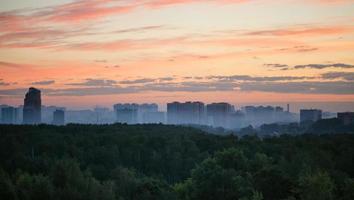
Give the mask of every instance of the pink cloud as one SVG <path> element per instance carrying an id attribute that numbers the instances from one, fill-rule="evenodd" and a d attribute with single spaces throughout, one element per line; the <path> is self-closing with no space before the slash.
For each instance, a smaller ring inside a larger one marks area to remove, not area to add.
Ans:
<path id="1" fill-rule="evenodd" d="M 11 29 L 19 28 L 31 20 L 31 25 L 43 23 L 57 22 L 64 23 L 74 23 L 84 21 L 96 20 L 113 15 L 125 14 L 131 12 L 140 7 L 156 8 L 166 6 L 170 6 L 178 4 L 205 3 L 238 3 L 251 2 L 251 0 L 224 0 L 215 2 L 211 0 L 159 0 L 137 1 L 122 1 L 106 0 L 76 0 L 76 1 L 62 5 L 33 10 L 31 14 L 23 14 L 26 10 L 7 12 L 0 13 L 0 23 L 5 31 L 4 25 L 7 25 L 7 28 L 13 28 Z"/>
<path id="2" fill-rule="evenodd" d="M 354 3 L 354 1 L 352 0 L 311 0 L 316 3 L 329 4 L 337 4 L 350 3 Z"/>
<path id="3" fill-rule="evenodd" d="M 177 37 L 173 38 L 161 39 L 150 38 L 152 39 L 132 40 L 120 40 L 105 42 L 92 42 L 73 44 L 66 46 L 64 46 L 62 50 L 70 50 L 91 51 L 105 51 L 124 50 L 128 51 L 129 50 L 139 49 L 154 48 L 169 45 L 174 45 L 182 42 L 186 42 L 188 38 L 184 37 Z"/>
<path id="4" fill-rule="evenodd" d="M 135 9 L 137 5 L 135 4 L 129 5 L 125 5 L 107 6 L 107 2 L 108 3 L 114 2 L 109 0 L 95 0 L 93 1 L 82 0 L 72 3 L 52 8 L 53 12 L 49 16 L 47 20 L 57 22 L 70 22 L 68 23 L 87 20 L 94 20 L 111 15 L 118 14 L 123 14 L 131 11 Z"/>
<path id="5" fill-rule="evenodd" d="M 157 8 L 182 4 L 203 3 L 226 4 L 255 2 L 255 0 L 222 0 L 218 1 L 208 0 L 157 0 L 135 1 L 125 1 L 103 0 L 77 0 L 70 3 L 50 7 L 28 10 L 27 9 L 0 13 L 0 32 L 15 31 L 21 30 L 40 25 L 53 25 L 53 23 L 65 23 L 69 24 L 81 22 L 88 22 L 101 19 L 109 16 L 129 13 L 139 8 Z M 311 0 L 311 2 L 324 3 L 354 2 L 351 0 Z M 29 10 L 31 14 L 27 14 Z"/>
<path id="6" fill-rule="evenodd" d="M 150 38 L 138 40 L 122 40 L 107 42 L 85 42 L 73 44 L 67 44 L 67 39 L 74 36 L 78 36 L 96 33 L 87 31 L 90 30 L 90 22 L 86 27 L 84 22 L 88 22 L 117 14 L 122 14 L 130 12 L 139 7 L 152 8 L 157 8 L 165 6 L 172 6 L 178 4 L 201 3 L 215 3 L 219 4 L 238 3 L 255 2 L 250 0 L 222 0 L 218 1 L 206 0 L 157 0 L 135 1 L 92 0 L 76 0 L 74 2 L 52 7 L 31 10 L 30 15 L 23 11 L 0 12 L 0 48 L 51 48 L 63 50 L 67 49 L 78 50 L 98 50 L 102 51 L 119 50 L 126 50 L 142 48 L 149 48 L 169 45 L 223 45 L 227 46 L 248 45 L 273 45 L 277 46 L 288 45 L 299 45 L 289 39 L 275 40 L 271 36 L 280 36 L 284 37 L 289 36 L 313 37 L 351 33 L 354 31 L 354 26 L 341 26 L 341 25 L 321 27 L 289 27 L 278 29 L 260 30 L 256 30 L 243 33 L 226 33 L 227 37 L 213 38 L 209 36 L 205 38 L 196 38 L 192 36 L 171 38 L 169 39 L 158 39 Z M 157 29 L 163 26 L 147 26 L 128 29 L 118 30 L 116 33 Z M 310 0 L 313 2 L 329 3 L 338 2 L 345 2 L 338 0 Z M 256 39 L 257 36 L 267 37 L 260 39 Z"/>
<path id="7" fill-rule="evenodd" d="M 83 21 L 100 19 L 112 15 L 123 14 L 134 11 L 137 8 L 143 7 L 156 8 L 167 6 L 171 6 L 179 4 L 206 3 L 224 4 L 237 3 L 245 3 L 254 2 L 257 0 L 222 0 L 218 1 L 208 0 L 157 0 L 135 1 L 125 1 L 103 0 L 76 0 L 73 2 L 55 6 L 31 10 L 31 14 L 24 14 L 27 10 L 23 10 L 0 13 L 0 23 L 1 27 L 0 30 L 15 29 L 22 27 L 26 23 L 30 21 L 32 26 L 34 23 L 49 22 L 73 23 Z M 353 3 L 353 0 L 311 0 L 305 2 L 310 2 L 331 4 L 336 3 Z"/>
<path id="8" fill-rule="evenodd" d="M 88 34 L 85 29 L 73 30 L 59 30 L 41 29 L 29 31 L 20 31 L 11 33 L 7 33 L 0 36 L 0 48 L 49 48 L 57 50 L 99 51 L 125 50 L 126 51 L 140 49 L 158 48 L 162 47 L 175 46 L 231 46 L 235 47 L 240 46 L 245 47 L 249 46 L 254 47 L 262 47 L 266 46 L 271 47 L 287 48 L 290 46 L 295 46 L 306 45 L 306 42 L 301 42 L 301 37 L 309 38 L 310 37 L 318 37 L 330 35 L 339 35 L 354 32 L 354 27 L 342 26 L 338 26 L 314 27 L 289 27 L 280 29 L 258 30 L 243 32 L 224 31 L 222 36 L 211 34 L 201 37 L 198 35 L 187 35 L 178 37 L 174 37 L 162 39 L 158 38 L 132 39 L 127 39 L 108 41 L 103 42 L 97 41 L 86 41 L 75 43 L 67 43 L 65 39 L 75 36 Z M 117 33 L 126 32 L 148 30 L 161 28 L 163 26 L 148 26 L 135 28 L 118 30 Z M 295 38 L 286 36 L 297 36 Z"/>
<path id="9" fill-rule="evenodd" d="M 245 33 L 246 35 L 259 36 L 292 36 L 296 35 L 309 36 L 313 36 L 330 35 L 351 32 L 354 30 L 354 26 L 333 26 L 329 27 L 315 27 L 295 28 L 291 28 L 278 29 L 264 30 L 256 31 Z"/>
<path id="10" fill-rule="evenodd" d="M 23 65 L 16 63 L 8 62 L 0 61 L 0 66 L 4 67 L 15 68 L 19 68 L 23 67 Z"/>

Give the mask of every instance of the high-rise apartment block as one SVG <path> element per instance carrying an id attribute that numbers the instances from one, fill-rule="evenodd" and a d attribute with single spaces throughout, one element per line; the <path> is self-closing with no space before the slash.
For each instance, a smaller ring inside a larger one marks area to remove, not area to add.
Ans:
<path id="1" fill-rule="evenodd" d="M 37 124 L 41 123 L 41 91 L 35 88 L 31 87 L 28 91 L 25 96 L 24 102 L 23 113 L 23 123 L 26 124 Z"/>
<path id="2" fill-rule="evenodd" d="M 315 122 L 322 119 L 322 110 L 314 109 L 303 109 L 301 110 L 300 111 L 300 120 L 301 124 L 303 122 Z"/>

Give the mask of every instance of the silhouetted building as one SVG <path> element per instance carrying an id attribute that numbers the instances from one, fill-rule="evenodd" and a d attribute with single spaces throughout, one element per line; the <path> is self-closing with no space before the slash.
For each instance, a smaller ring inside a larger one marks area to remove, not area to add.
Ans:
<path id="1" fill-rule="evenodd" d="M 13 107 L 3 107 L 5 108 L 1 108 L 2 123 L 5 124 L 14 124 L 18 123 L 18 109 Z"/>
<path id="2" fill-rule="evenodd" d="M 179 121 L 179 108 L 181 103 L 177 102 L 172 102 L 174 103 L 168 103 L 167 106 L 167 123 L 170 124 L 177 124 Z"/>
<path id="3" fill-rule="evenodd" d="M 280 113 L 284 112 L 284 109 L 282 107 L 278 106 L 277 105 L 274 109 L 275 112 Z"/>
<path id="4" fill-rule="evenodd" d="M 116 122 L 121 123 L 134 124 L 138 123 L 138 113 L 139 105 L 137 104 L 117 104 L 115 105 L 114 106 L 114 110 L 116 114 Z"/>
<path id="5" fill-rule="evenodd" d="M 53 124 L 56 125 L 64 125 L 65 123 L 65 114 L 64 110 L 55 110 L 53 113 Z"/>
<path id="6" fill-rule="evenodd" d="M 227 127 L 229 123 L 228 121 L 229 121 L 230 114 L 234 112 L 234 107 L 228 103 L 213 103 L 207 105 L 207 114 L 208 120 L 212 126 L 217 127 Z"/>
<path id="7" fill-rule="evenodd" d="M 275 107 L 269 106 L 246 106 L 245 108 L 245 112 L 247 115 L 247 117 L 251 118 L 254 120 L 266 122 L 268 121 L 271 122 L 273 121 L 274 113 L 277 112 L 283 112 L 283 108 L 279 107 L 280 106 Z"/>
<path id="8" fill-rule="evenodd" d="M 240 111 L 236 111 L 238 112 L 231 113 L 228 118 L 228 124 L 227 128 L 235 129 L 239 129 L 245 127 L 246 124 L 244 123 L 246 122 L 245 119 L 245 114 Z"/>
<path id="9" fill-rule="evenodd" d="M 322 119 L 328 119 L 337 118 L 337 113 L 330 112 L 326 111 L 328 112 L 322 112 Z"/>
<path id="10" fill-rule="evenodd" d="M 248 125 L 249 124 L 256 127 L 263 125 L 261 124 L 266 124 L 282 122 L 285 123 L 297 121 L 294 118 L 293 114 L 289 112 L 290 108 L 288 103 L 287 108 L 285 112 L 283 107 L 279 106 L 246 106 L 243 108 L 246 115 L 246 120 Z"/>
<path id="11" fill-rule="evenodd" d="M 138 123 L 160 123 L 160 119 L 159 122 L 151 122 L 155 120 L 153 118 L 152 121 L 145 121 L 146 117 L 146 113 L 152 113 L 151 115 L 147 114 L 148 115 L 152 117 L 157 117 L 159 115 L 160 115 L 158 111 L 158 105 L 154 103 L 152 104 L 146 104 L 146 103 L 138 106 Z M 153 116 L 154 114 L 155 116 Z"/>
<path id="12" fill-rule="evenodd" d="M 354 112 L 343 112 L 341 113 L 337 113 L 337 118 L 341 120 L 344 125 L 348 125 L 352 123 L 354 123 Z"/>
<path id="13" fill-rule="evenodd" d="M 37 124 L 41 123 L 41 91 L 35 88 L 31 87 L 27 93 L 26 93 L 24 101 L 23 114 L 23 123 L 26 124 Z"/>
<path id="14" fill-rule="evenodd" d="M 52 124 L 53 122 L 53 113 L 57 110 L 64 110 L 65 112 L 66 108 L 64 107 L 52 106 L 48 106 L 42 105 L 41 110 L 41 123 L 48 124 Z"/>
<path id="15" fill-rule="evenodd" d="M 96 124 L 97 122 L 97 118 L 96 113 L 92 110 L 66 110 L 65 113 L 65 123 L 69 123 L 86 124 Z"/>
<path id="16" fill-rule="evenodd" d="M 114 107 L 114 111 L 116 115 L 117 122 L 124 123 L 132 124 L 141 123 L 151 123 L 149 122 L 145 122 L 145 121 L 144 117 L 145 113 L 154 113 L 158 112 L 158 105 L 154 103 L 152 104 L 142 104 L 130 103 L 132 104 L 126 103 L 128 104 L 115 104 Z"/>
<path id="17" fill-rule="evenodd" d="M 136 124 L 137 122 L 137 110 L 132 108 L 124 108 L 116 111 L 117 122 L 122 123 L 132 124 Z"/>
<path id="18" fill-rule="evenodd" d="M 300 122 L 315 122 L 322 119 L 322 110 L 314 109 L 303 109 L 301 110 L 300 111 Z"/>
<path id="19" fill-rule="evenodd" d="M 204 103 L 200 102 L 188 102 L 182 103 L 178 102 L 174 102 L 172 103 L 168 103 L 167 106 L 167 119 L 169 124 L 204 124 L 205 112 L 205 108 Z"/>
<path id="20" fill-rule="evenodd" d="M 158 105 L 154 103 L 150 104 L 143 104 L 139 105 L 139 112 L 143 113 L 148 112 L 158 112 Z"/>
<path id="21" fill-rule="evenodd" d="M 3 108 L 10 107 L 10 106 L 5 104 L 1 104 L 0 107 L 0 123 L 1 123 L 2 109 Z"/>
<path id="22" fill-rule="evenodd" d="M 143 123 L 150 123 L 148 124 L 155 123 L 153 124 L 160 123 L 165 123 L 165 112 L 147 112 L 143 113 Z"/>
<path id="23" fill-rule="evenodd" d="M 96 119 L 96 124 L 110 124 L 115 122 L 116 118 L 115 112 L 111 111 L 109 108 L 101 107 L 95 107 L 94 110 L 95 115 Z"/>

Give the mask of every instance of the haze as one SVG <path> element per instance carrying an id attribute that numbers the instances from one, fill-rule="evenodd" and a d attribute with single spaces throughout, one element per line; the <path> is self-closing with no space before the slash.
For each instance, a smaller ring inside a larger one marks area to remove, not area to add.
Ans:
<path id="1" fill-rule="evenodd" d="M 134 102 L 138 103 L 155 102 L 161 105 L 173 101 L 181 101 L 228 102 L 242 105 L 251 103 L 256 104 L 275 102 L 286 103 L 301 102 L 305 105 L 318 105 L 331 110 L 347 110 L 353 110 L 354 94 L 354 0 L 222 0 L 218 1 L 204 0 L 89 0 L 64 1 L 12 0 L 0 0 L 0 104 L 23 105 L 23 97 L 28 87 L 33 86 L 41 89 L 44 104 L 63 106 L 74 108 L 85 108 L 97 105 L 111 106 L 116 103 Z"/>

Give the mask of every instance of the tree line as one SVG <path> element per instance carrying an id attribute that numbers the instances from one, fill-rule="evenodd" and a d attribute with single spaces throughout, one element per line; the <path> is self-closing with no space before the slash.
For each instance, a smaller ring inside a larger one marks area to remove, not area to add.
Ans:
<path id="1" fill-rule="evenodd" d="M 65 126 L 53 126 L 47 125 L 23 126 L 0 125 L 0 199 L 36 200 L 47 199 L 69 200 L 80 199 L 134 200 L 143 199 L 198 199 L 283 200 L 294 200 L 298 199 L 309 200 L 354 199 L 354 134 L 337 134 L 317 135 L 313 134 L 293 135 L 282 135 L 275 137 L 268 137 L 224 135 L 213 135 L 196 128 L 167 125 L 126 125 L 122 124 L 106 125 L 81 125 L 72 124 Z"/>

